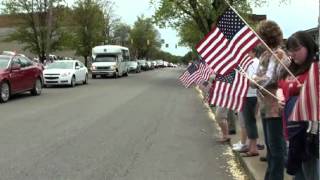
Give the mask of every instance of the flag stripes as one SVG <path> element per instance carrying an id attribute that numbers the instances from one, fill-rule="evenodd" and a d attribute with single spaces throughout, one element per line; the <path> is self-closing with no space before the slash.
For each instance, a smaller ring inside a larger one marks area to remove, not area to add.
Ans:
<path id="1" fill-rule="evenodd" d="M 299 96 L 297 100 L 291 115 L 289 118 L 289 121 L 320 121 L 320 115 L 319 110 L 320 112 L 319 92 L 320 94 L 319 88 L 320 90 L 319 83 L 319 62 L 316 62 L 312 64 L 308 73 L 308 76 L 303 85 Z"/>
<path id="2" fill-rule="evenodd" d="M 228 81 L 223 81 L 217 79 L 220 79 L 216 77 L 216 81 L 214 81 L 212 86 L 211 93 L 210 101 L 209 103 L 216 106 L 223 107 L 233 110 L 237 111 L 241 111 L 246 95 L 248 88 L 249 84 L 249 80 L 247 79 L 243 73 L 247 70 L 249 66 L 252 62 L 252 58 L 247 55 L 245 58 L 245 61 L 238 66 L 240 67 L 236 69 L 232 72 L 226 75 L 216 75 L 218 76 L 222 76 L 226 79 L 230 79 L 225 77 L 227 76 L 231 76 L 233 72 L 234 76 L 232 82 Z"/>
<path id="3" fill-rule="evenodd" d="M 196 49 L 199 54 L 206 63 L 212 68 L 215 73 L 223 75 L 233 70 L 242 61 L 246 54 L 250 51 L 260 42 L 258 38 L 251 29 L 247 26 L 245 24 L 232 9 L 228 9 L 222 16 L 218 22 L 218 25 L 215 27 L 197 44 Z"/>

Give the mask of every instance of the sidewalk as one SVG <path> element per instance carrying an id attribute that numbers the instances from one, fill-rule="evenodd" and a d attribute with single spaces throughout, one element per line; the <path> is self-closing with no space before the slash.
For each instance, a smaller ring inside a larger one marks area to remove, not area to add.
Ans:
<path id="1" fill-rule="evenodd" d="M 264 149 L 264 150 L 259 151 L 259 156 L 251 157 L 243 157 L 237 152 L 233 151 L 238 161 L 239 161 L 245 172 L 248 176 L 250 180 L 264 180 L 264 176 L 266 171 L 267 166 L 267 162 L 261 162 L 259 158 L 266 155 L 266 145 Z M 230 146 L 235 143 L 239 142 L 240 138 L 239 134 L 240 130 L 239 122 L 236 118 L 235 122 L 237 130 L 235 131 L 238 132 L 234 135 L 230 135 L 231 139 L 231 141 Z M 257 117 L 257 124 L 259 136 L 258 143 L 260 144 L 264 144 L 264 140 L 263 131 L 262 125 L 260 117 Z M 292 180 L 292 176 L 288 175 L 285 171 L 284 173 L 284 180 Z M 196 88 L 197 91 L 201 93 L 203 99 L 203 92 L 201 89 L 205 90 L 205 88 L 200 86 L 200 88 Z M 211 109 L 210 107 L 210 111 L 212 111 Z"/>
<path id="2" fill-rule="evenodd" d="M 260 156 L 250 157 L 243 157 L 237 152 L 233 151 L 236 157 L 240 163 L 244 170 L 251 180 L 264 180 L 264 177 L 267 166 L 267 162 L 263 162 L 258 159 L 262 156 L 265 156 L 266 152 L 266 148 L 265 146 L 264 150 L 259 151 Z M 259 144 L 264 144 L 263 130 L 262 127 L 261 119 L 257 119 L 257 123 L 259 135 L 259 141 L 258 139 Z M 237 134 L 229 136 L 231 137 L 231 145 L 240 141 L 239 134 L 240 130 L 239 129 L 238 121 L 236 119 Z M 284 173 L 284 180 L 292 180 L 292 176 L 288 175 L 285 171 Z"/>

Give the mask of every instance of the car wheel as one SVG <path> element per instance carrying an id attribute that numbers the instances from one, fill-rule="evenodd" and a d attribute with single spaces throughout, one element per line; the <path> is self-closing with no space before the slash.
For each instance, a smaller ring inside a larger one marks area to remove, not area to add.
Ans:
<path id="1" fill-rule="evenodd" d="M 125 74 L 124 75 L 124 76 L 128 76 L 128 69 Z"/>
<path id="2" fill-rule="evenodd" d="M 83 83 L 84 84 L 88 84 L 88 74 L 85 75 L 85 79 Z"/>
<path id="3" fill-rule="evenodd" d="M 76 83 L 76 79 L 75 76 L 72 76 L 72 78 L 70 84 L 71 87 L 75 87 Z"/>
<path id="4" fill-rule="evenodd" d="M 10 97 L 10 88 L 8 83 L 7 82 L 3 82 L 1 83 L 0 84 L 0 102 L 4 103 L 8 101 Z"/>
<path id="5" fill-rule="evenodd" d="M 31 94 L 35 96 L 40 95 L 42 91 L 42 84 L 41 79 L 37 78 L 37 80 L 35 82 L 33 89 L 31 90 Z"/>
<path id="6" fill-rule="evenodd" d="M 92 79 L 95 79 L 96 77 L 96 75 L 92 74 Z"/>
<path id="7" fill-rule="evenodd" d="M 115 71 L 114 77 L 116 80 L 119 76 L 117 72 L 116 73 Z"/>

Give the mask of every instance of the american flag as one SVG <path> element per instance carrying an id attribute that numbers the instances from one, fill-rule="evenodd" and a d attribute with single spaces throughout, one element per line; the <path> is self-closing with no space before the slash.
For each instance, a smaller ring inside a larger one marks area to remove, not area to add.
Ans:
<path id="1" fill-rule="evenodd" d="M 195 83 L 199 85 L 204 81 L 208 81 L 213 71 L 212 70 L 205 62 L 201 60 L 199 64 L 198 74 L 198 78 L 195 81 Z"/>
<path id="2" fill-rule="evenodd" d="M 219 19 L 216 27 L 215 27 L 197 44 L 196 49 L 199 54 L 208 65 L 212 68 L 215 73 L 223 75 L 233 70 L 240 62 L 244 60 L 245 55 L 249 52 L 260 42 L 258 38 L 254 33 L 240 18 L 230 7 Z"/>
<path id="3" fill-rule="evenodd" d="M 242 72 L 244 72 L 245 73 L 248 68 L 252 63 L 252 58 L 250 58 L 247 54 L 245 58 L 247 60 L 245 61 L 244 61 L 235 69 L 229 73 L 224 75 L 218 74 L 216 75 L 215 80 L 212 85 L 209 100 L 209 104 L 216 106 L 223 107 L 240 112 L 242 109 L 243 103 L 247 94 L 248 87 L 249 85 L 249 81 L 246 77 Z"/>
<path id="4" fill-rule="evenodd" d="M 196 60 L 195 62 L 193 62 L 188 66 L 186 71 L 179 77 L 180 81 L 182 82 L 185 87 L 189 87 L 198 77 L 198 70 L 199 66 L 197 61 Z"/>
<path id="5" fill-rule="evenodd" d="M 319 110 L 320 112 L 319 92 L 320 94 L 319 88 L 320 90 L 319 83 L 319 62 L 314 62 L 311 66 L 306 79 L 303 85 L 299 96 L 297 100 L 291 115 L 289 118 L 289 121 L 320 121 L 320 115 Z"/>

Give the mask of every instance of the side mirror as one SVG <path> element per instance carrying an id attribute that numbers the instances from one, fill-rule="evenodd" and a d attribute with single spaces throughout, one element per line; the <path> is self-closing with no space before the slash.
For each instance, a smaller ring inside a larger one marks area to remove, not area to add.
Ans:
<path id="1" fill-rule="evenodd" d="M 14 64 L 11 66 L 11 70 L 20 70 L 21 69 L 21 65 L 19 64 Z"/>
<path id="2" fill-rule="evenodd" d="M 78 70 L 80 69 L 80 66 L 76 66 L 75 69 Z"/>

